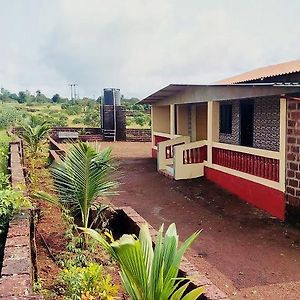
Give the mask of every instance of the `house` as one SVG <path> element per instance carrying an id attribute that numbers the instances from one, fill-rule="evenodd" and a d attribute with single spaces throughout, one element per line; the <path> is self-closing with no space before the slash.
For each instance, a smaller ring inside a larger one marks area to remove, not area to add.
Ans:
<path id="1" fill-rule="evenodd" d="M 157 167 L 159 171 L 177 180 L 193 178 L 204 176 L 230 192 L 261 209 L 282 220 L 289 216 L 300 216 L 300 59 L 282 64 L 274 65 L 258 69 L 208 85 L 172 84 L 161 89 L 142 100 L 141 102 L 151 104 L 152 126 L 152 156 L 157 158 Z"/>

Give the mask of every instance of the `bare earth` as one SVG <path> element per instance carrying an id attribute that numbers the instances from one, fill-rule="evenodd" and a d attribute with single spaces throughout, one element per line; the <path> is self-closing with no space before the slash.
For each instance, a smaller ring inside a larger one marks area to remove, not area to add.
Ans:
<path id="1" fill-rule="evenodd" d="M 113 148 L 113 153 L 119 164 L 119 179 L 122 183 L 119 195 L 114 197 L 112 201 L 116 206 L 130 205 L 154 227 L 158 229 L 161 223 L 168 224 L 175 221 L 182 240 L 197 229 L 203 229 L 201 236 L 193 245 L 189 255 L 194 264 L 222 290 L 227 293 L 231 299 L 300 299 L 300 230 L 289 225 L 281 223 L 219 188 L 204 178 L 193 180 L 174 181 L 164 177 L 156 172 L 156 161 L 150 157 L 151 143 L 101 143 L 102 148 L 109 145 Z"/>

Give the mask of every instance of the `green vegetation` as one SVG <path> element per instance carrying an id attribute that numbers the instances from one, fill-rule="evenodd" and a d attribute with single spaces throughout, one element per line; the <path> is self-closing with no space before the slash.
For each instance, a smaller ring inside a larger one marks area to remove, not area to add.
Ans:
<path id="1" fill-rule="evenodd" d="M 110 180 L 110 174 L 113 169 L 111 165 L 111 149 L 107 148 L 101 151 L 86 143 L 82 142 L 73 145 L 68 151 L 63 161 L 55 164 L 52 169 L 55 189 L 59 197 L 57 198 L 41 192 L 37 194 L 37 196 L 54 204 L 65 209 L 71 210 L 75 214 L 80 213 L 83 226 L 85 228 L 92 226 L 94 222 L 89 224 L 90 209 L 94 208 L 99 215 L 104 207 L 97 199 L 104 196 L 111 195 L 113 189 L 117 186 L 116 182 Z"/>
<path id="2" fill-rule="evenodd" d="M 2 176 L 1 174 L 7 174 L 7 167 L 8 157 L 9 143 L 11 139 L 7 134 L 5 130 L 0 130 L 0 172 L 0 176 Z"/>
<path id="3" fill-rule="evenodd" d="M 47 136 L 48 132 L 49 132 L 50 128 L 48 123 L 44 122 L 41 124 L 39 124 L 39 120 L 35 117 L 34 116 L 30 116 L 25 122 L 20 133 L 21 138 L 25 141 L 26 145 L 29 155 L 30 158 L 36 158 L 37 154 L 41 150 L 41 146 Z"/>
<path id="4" fill-rule="evenodd" d="M 95 263 L 90 263 L 85 267 L 78 267 L 74 266 L 69 268 L 62 271 L 60 276 L 60 280 L 65 291 L 65 299 L 76 300 L 87 299 L 95 299 L 112 300 L 117 295 L 118 291 L 118 287 L 112 283 L 112 279 L 111 275 L 105 273 L 103 266 Z"/>
<path id="5" fill-rule="evenodd" d="M 39 123 L 48 122 L 51 127 L 77 126 L 80 127 L 99 127 L 100 121 L 99 112 L 100 110 L 99 105 L 101 101 L 101 97 L 96 100 L 85 97 L 81 99 L 73 100 L 69 100 L 65 98 L 61 98 L 59 94 L 55 94 L 52 98 L 48 98 L 38 89 L 34 96 L 28 91 L 21 91 L 16 94 L 2 88 L 0 94 L 0 129 L 14 126 L 30 115 L 34 115 L 39 121 Z M 129 128 L 149 128 L 150 124 L 149 105 L 141 105 L 136 103 L 140 100 L 136 98 L 125 99 L 123 96 L 121 102 L 131 114 L 127 118 L 127 124 Z"/>
<path id="6" fill-rule="evenodd" d="M 153 242 L 149 230 L 147 226 L 142 226 L 140 232 L 138 239 L 132 235 L 124 235 L 117 241 L 107 242 L 103 236 L 94 230 L 85 228 L 83 231 L 89 234 L 99 242 L 121 266 L 121 279 L 126 290 L 133 300 L 154 300 L 158 299 L 165 300 L 193 300 L 198 298 L 203 292 L 203 288 L 198 288 L 191 291 L 187 295 L 183 296 L 188 284 L 186 279 L 176 279 L 178 275 L 179 267 L 182 257 L 193 241 L 196 239 L 200 232 L 196 232 L 189 237 L 178 250 L 179 239 L 177 233 L 175 224 L 171 224 L 163 236 L 163 225 L 159 230 L 155 246 L 153 250 Z M 179 287 L 181 283 L 185 284 Z"/>

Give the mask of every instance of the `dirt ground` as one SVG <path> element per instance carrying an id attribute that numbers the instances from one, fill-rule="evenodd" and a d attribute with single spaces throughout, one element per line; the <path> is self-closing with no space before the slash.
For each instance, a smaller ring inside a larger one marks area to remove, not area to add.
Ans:
<path id="1" fill-rule="evenodd" d="M 156 173 L 156 161 L 150 157 L 151 143 L 102 143 L 103 148 L 108 145 L 113 148 L 113 153 L 119 164 L 120 193 L 111 200 L 117 206 L 130 205 L 149 222 L 156 229 L 163 223 L 168 224 L 175 221 L 182 240 L 197 229 L 203 229 L 201 236 L 193 245 L 188 255 L 201 271 L 205 274 L 222 290 L 228 293 L 231 299 L 300 299 L 300 230 L 289 225 L 280 222 L 256 209 L 221 189 L 214 184 L 203 178 L 192 180 L 174 181 Z"/>

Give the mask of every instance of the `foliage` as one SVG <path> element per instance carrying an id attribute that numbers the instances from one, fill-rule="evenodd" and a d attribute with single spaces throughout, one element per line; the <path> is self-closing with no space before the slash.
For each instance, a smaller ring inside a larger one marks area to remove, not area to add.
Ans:
<path id="1" fill-rule="evenodd" d="M 90 126 L 93 127 L 99 127 L 100 123 L 100 121 L 99 110 L 94 108 L 89 108 L 84 111 L 83 121 L 84 125 Z"/>
<path id="2" fill-rule="evenodd" d="M 84 122 L 83 118 L 74 118 L 72 121 L 73 124 L 82 124 Z"/>
<path id="3" fill-rule="evenodd" d="M 9 175 L 5 174 L 4 172 L 0 172 L 0 190 L 2 190 L 8 187 L 9 183 Z"/>
<path id="4" fill-rule="evenodd" d="M 52 169 L 52 173 L 54 178 L 54 185 L 59 197 L 57 198 L 51 196 L 44 193 L 37 194 L 37 196 L 61 207 L 69 209 L 76 213 L 80 212 L 82 224 L 86 229 L 89 224 L 88 224 L 91 208 L 95 208 L 99 214 L 103 208 L 100 202 L 96 201 L 99 197 L 113 194 L 112 190 L 117 186 L 116 182 L 110 180 L 110 174 L 113 169 L 111 165 L 111 149 L 107 148 L 101 151 L 88 143 L 81 142 L 73 145 L 68 151 L 63 161 L 55 164 Z"/>
<path id="5" fill-rule="evenodd" d="M 145 225 L 141 227 L 139 239 L 132 235 L 124 235 L 117 241 L 110 243 L 96 231 L 91 229 L 82 229 L 96 239 L 111 255 L 121 265 L 121 277 L 123 284 L 131 299 L 136 300 L 144 299 L 145 300 L 165 300 L 169 299 L 174 300 L 193 300 L 198 298 L 203 292 L 203 288 L 198 288 L 193 290 L 183 297 L 183 295 L 188 285 L 188 281 L 180 287 L 178 286 L 187 280 L 177 279 L 179 267 L 182 257 L 193 241 L 196 239 L 200 232 L 198 231 L 191 235 L 182 245 L 178 250 L 179 239 L 177 233 L 175 224 L 173 222 L 169 227 L 163 236 L 163 225 L 159 230 L 154 250 L 153 243 L 148 227 Z"/>
<path id="6" fill-rule="evenodd" d="M 2 234 L 4 229 L 6 228 L 6 225 L 11 217 L 16 213 L 20 211 L 22 208 L 31 207 L 30 201 L 26 198 L 23 195 L 21 191 L 16 191 L 9 187 L 0 190 L 0 233 Z"/>
<path id="7" fill-rule="evenodd" d="M 19 112 L 16 108 L 12 108 L 7 106 L 1 106 L 0 113 L 0 129 L 5 129 L 15 124 L 17 120 L 20 115 L 20 110 Z"/>
<path id="8" fill-rule="evenodd" d="M 118 287 L 112 283 L 112 278 L 109 274 L 105 274 L 102 266 L 98 264 L 94 263 L 90 263 L 87 267 L 71 267 L 62 271 L 60 275 L 60 279 L 65 288 L 66 292 L 66 299 L 79 300 L 83 299 L 90 300 L 95 299 L 112 300 L 116 296 L 118 291 Z"/>
<path id="9" fill-rule="evenodd" d="M 57 103 L 61 101 L 60 95 L 58 94 L 54 94 L 56 95 L 53 95 L 52 99 L 51 99 L 53 103 Z"/>
<path id="10" fill-rule="evenodd" d="M 48 123 L 44 122 L 42 124 L 38 124 L 37 119 L 33 116 L 31 116 L 25 123 L 22 127 L 23 131 L 20 132 L 20 136 L 22 137 L 26 144 L 27 148 L 29 151 L 29 156 L 33 158 L 37 156 L 37 153 L 40 148 L 42 143 L 46 137 L 48 133 L 50 128 Z"/>
<path id="11" fill-rule="evenodd" d="M 2 173 L 6 174 L 7 172 L 8 154 L 9 147 L 9 143 L 11 139 L 6 133 L 5 131 L 0 131 L 0 173 Z"/>

